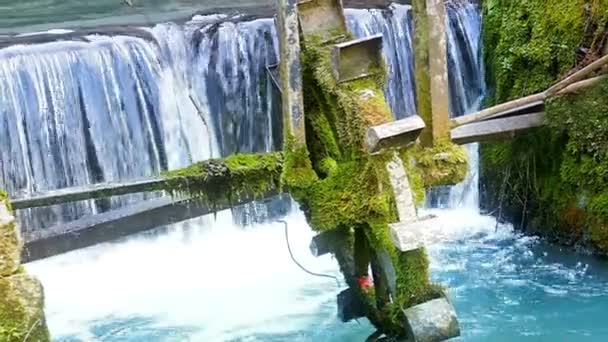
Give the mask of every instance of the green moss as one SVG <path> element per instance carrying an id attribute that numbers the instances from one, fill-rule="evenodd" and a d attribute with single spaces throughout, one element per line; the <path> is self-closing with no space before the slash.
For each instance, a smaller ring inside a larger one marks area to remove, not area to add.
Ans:
<path id="1" fill-rule="evenodd" d="M 401 337 L 404 333 L 400 308 L 418 304 L 428 299 L 427 293 L 436 293 L 435 288 L 429 281 L 428 262 L 425 252 L 402 254 L 395 247 L 390 235 L 389 224 L 398 220 L 394 195 L 386 165 L 392 158 L 392 151 L 370 156 L 366 150 L 364 140 L 367 130 L 370 126 L 392 121 L 392 116 L 383 92 L 386 73 L 382 65 L 378 71 L 372 71 L 372 76 L 338 84 L 334 78 L 330 61 L 330 46 L 307 36 L 302 55 L 304 92 L 309 95 L 305 99 L 307 146 L 298 150 L 294 149 L 292 140 L 288 138 L 285 150 L 285 168 L 283 180 L 302 207 L 312 228 L 317 231 L 352 229 L 362 230 L 371 247 L 377 251 L 386 251 L 391 257 L 400 281 L 397 295 L 393 302 L 380 309 L 376 309 L 376 299 L 373 292 L 363 293 L 355 285 L 355 291 L 365 298 L 367 316 L 376 326 L 389 335 Z M 416 163 L 407 163 L 410 180 L 415 191 L 418 204 L 424 199 L 424 183 L 421 172 L 413 172 L 420 166 Z M 435 168 L 442 167 L 442 163 L 434 163 Z M 349 261 L 339 259 L 341 265 Z M 358 246 L 369 246 L 360 241 Z M 455 175 L 450 172 L 442 178 Z M 404 274 L 411 271 L 417 274 Z"/>
<path id="2" fill-rule="evenodd" d="M 485 59 L 488 67 L 489 84 L 494 86 L 494 98 L 499 102 L 544 90 L 553 83 L 556 77 L 563 75 L 576 64 L 576 55 L 578 47 L 585 42 L 585 29 L 587 22 L 585 14 L 585 0 L 558 0 L 554 1 L 536 0 L 516 0 L 512 1 L 490 0 L 483 3 Z"/>
<path id="3" fill-rule="evenodd" d="M 464 148 L 450 142 L 438 142 L 431 148 L 425 148 L 419 145 L 414 146 L 403 150 L 401 154 L 402 159 L 405 165 L 409 165 L 410 180 L 417 192 L 424 188 L 445 185 L 452 185 L 460 183 L 465 179 L 468 172 L 468 157 Z M 422 187 L 415 183 L 421 182 L 417 179 L 422 179 Z M 416 195 L 417 203 L 420 199 L 420 195 Z"/>
<path id="4" fill-rule="evenodd" d="M 519 226 L 568 244 L 588 244 L 600 253 L 608 254 L 608 237 L 606 233 L 605 190 L 608 168 L 605 164 L 608 142 L 607 102 L 605 96 L 608 86 L 605 82 L 582 93 L 550 99 L 546 105 L 547 129 L 541 129 L 507 142 L 481 145 L 481 174 L 484 191 L 482 201 L 488 205 L 488 209 L 502 214 Z M 488 83 L 495 90 L 488 103 L 493 104 L 544 90 L 579 64 L 585 64 L 598 55 L 608 21 L 608 1 L 604 0 L 519 0 L 509 1 L 492 0 L 483 2 L 484 55 L 487 68 Z M 587 57 L 580 54 L 581 48 L 589 49 Z"/>
<path id="5" fill-rule="evenodd" d="M 311 225 L 315 230 L 324 231 L 344 227 L 350 227 L 371 222 L 386 222 L 395 217 L 394 210 L 394 202 L 391 186 L 386 186 L 384 191 L 378 191 L 379 185 L 385 181 L 384 168 L 380 161 L 370 161 L 366 159 L 337 164 L 335 170 L 326 178 L 312 185 L 307 198 L 303 199 L 308 209 Z"/>
<path id="6" fill-rule="evenodd" d="M 0 341 L 13 342 L 31 341 L 42 342 L 47 342 L 51 341 L 44 317 L 43 304 L 36 298 L 43 289 L 36 280 L 24 274 L 20 274 L 10 278 L 0 278 Z"/>
<path id="7" fill-rule="evenodd" d="M 206 202 L 212 206 L 222 204 L 229 204 L 243 196 L 251 196 L 257 198 L 280 188 L 281 176 L 283 169 L 283 153 L 268 153 L 266 154 L 239 154 L 230 156 L 223 160 L 214 159 L 196 163 L 186 168 L 168 172 L 164 176 L 166 180 L 163 189 L 175 194 L 184 194 L 196 197 L 200 201 Z"/>
<path id="8" fill-rule="evenodd" d="M 10 203 L 8 194 L 5 192 L 1 190 L 0 191 L 0 202 L 4 202 L 6 204 L 9 211 L 12 211 L 11 203 Z"/>

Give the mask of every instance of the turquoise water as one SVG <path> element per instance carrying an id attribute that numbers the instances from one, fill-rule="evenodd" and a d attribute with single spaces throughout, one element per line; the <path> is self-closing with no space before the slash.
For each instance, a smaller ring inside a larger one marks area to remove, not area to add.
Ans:
<path id="1" fill-rule="evenodd" d="M 297 268 L 288 257 L 282 224 L 265 224 L 243 229 L 233 225 L 228 213 L 221 213 L 215 222 L 210 218 L 194 220 L 166 231 L 149 233 L 112 244 L 105 244 L 28 265 L 28 269 L 43 279 L 47 294 L 47 314 L 55 341 L 362 341 L 373 331 L 366 321 L 343 324 L 337 321 L 335 297 L 339 290 L 334 280 L 309 276 Z M 604 318 L 608 311 L 608 265 L 603 261 L 570 253 L 514 233 L 510 226 L 497 226 L 492 218 L 478 215 L 471 211 L 439 211 L 441 216 L 453 223 L 449 242 L 429 249 L 434 279 L 448 286 L 458 312 L 463 334 L 459 341 L 607 341 L 608 333 Z M 288 216 L 291 243 L 297 258 L 313 271 L 338 275 L 336 264 L 329 256 L 315 260 L 306 249 L 312 235 L 300 212 Z"/>

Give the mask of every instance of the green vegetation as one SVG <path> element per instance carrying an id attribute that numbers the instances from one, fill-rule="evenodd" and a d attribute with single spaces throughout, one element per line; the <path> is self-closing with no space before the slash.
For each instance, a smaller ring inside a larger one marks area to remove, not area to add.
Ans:
<path id="1" fill-rule="evenodd" d="M 164 175 L 166 181 L 162 188 L 174 194 L 187 194 L 195 197 L 199 200 L 214 206 L 221 204 L 229 204 L 243 196 L 251 196 L 257 198 L 275 190 L 279 190 L 281 186 L 281 175 L 284 161 L 282 153 L 268 153 L 266 154 L 239 154 L 228 157 L 222 160 L 214 159 L 196 163 L 186 168 L 168 172 Z"/>
<path id="2" fill-rule="evenodd" d="M 37 280 L 25 274 L 17 274 L 10 277 L 4 278 L 0 278 L 0 341 L 13 342 L 33 341 L 40 342 L 51 341 L 44 317 L 42 298 L 42 287 Z"/>
<path id="3" fill-rule="evenodd" d="M 608 17 L 608 0 L 557 0 L 553 1 L 539 0 L 488 0 L 483 2 L 484 55 L 487 67 L 488 83 L 495 89 L 489 103 L 501 103 L 507 100 L 542 91 L 549 87 L 556 79 L 562 76 L 577 64 L 577 53 L 580 47 L 586 47 L 593 50 L 598 48 L 601 41 L 601 33 L 605 30 Z"/>
<path id="4" fill-rule="evenodd" d="M 518 225 L 566 244 L 581 244 L 603 254 L 608 254 L 608 189 L 608 166 L 606 157 L 608 141 L 608 103 L 606 99 L 608 81 L 581 93 L 554 98 L 547 102 L 545 113 L 548 127 L 506 142 L 482 145 L 482 177 L 485 190 L 483 195 L 491 210 L 495 209 Z M 489 102 L 497 103 L 544 90 L 578 64 L 585 64 L 600 54 L 608 21 L 608 0 L 558 0 L 554 1 L 528 0 L 504 1 L 492 0 L 484 2 L 484 34 L 488 81 L 495 89 Z M 578 53 L 585 49 L 589 51 L 584 57 Z"/>
<path id="5" fill-rule="evenodd" d="M 355 252 L 355 257 L 366 259 L 363 246 L 370 246 L 376 251 L 384 251 L 389 254 L 397 272 L 399 284 L 394 302 L 381 308 L 376 307 L 375 291 L 363 294 L 355 284 L 354 289 L 365 299 L 367 317 L 380 329 L 388 334 L 396 336 L 404 334 L 401 308 L 406 308 L 440 296 L 436 286 L 430 283 L 427 254 L 423 249 L 405 254 L 396 249 L 390 236 L 389 224 L 398 221 L 394 196 L 386 165 L 393 155 L 391 151 L 372 156 L 367 153 L 364 140 L 367 129 L 371 126 L 392 121 L 392 115 L 383 93 L 385 74 L 384 69 L 374 70 L 372 76 L 344 83 L 338 83 L 333 76 L 330 61 L 330 47 L 307 37 L 302 56 L 304 94 L 310 95 L 305 97 L 306 129 L 307 146 L 298 150 L 294 148 L 293 140 L 288 137 L 285 153 L 284 183 L 302 206 L 312 228 L 319 232 L 334 230 L 362 230 L 366 234 L 350 237 L 349 249 Z M 411 172 L 411 182 L 415 188 L 418 201 L 424 198 L 424 183 L 421 173 Z M 442 167 L 438 164 L 421 158 L 407 163 L 408 170 L 416 169 L 419 162 L 428 167 Z M 416 150 L 416 157 L 426 155 L 421 151 Z M 338 256 L 341 266 L 348 262 Z M 364 244 L 359 239 L 368 240 Z M 445 178 L 449 175 L 441 174 Z"/>
<path id="6" fill-rule="evenodd" d="M 0 191 L 0 202 L 4 202 L 6 205 L 9 211 L 11 211 L 11 205 L 9 201 L 9 197 L 7 193 L 1 190 Z"/>

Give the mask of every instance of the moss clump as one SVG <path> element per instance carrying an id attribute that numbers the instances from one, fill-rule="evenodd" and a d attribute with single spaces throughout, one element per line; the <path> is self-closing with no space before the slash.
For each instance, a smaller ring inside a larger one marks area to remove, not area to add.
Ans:
<path id="1" fill-rule="evenodd" d="M 31 341 L 42 342 L 47 342 L 51 340 L 44 316 L 43 307 L 44 299 L 42 293 L 42 287 L 38 280 L 26 274 L 18 274 L 5 278 L 0 278 L 0 341 L 13 342 Z"/>
<path id="2" fill-rule="evenodd" d="M 384 174 L 384 167 L 381 161 L 358 160 L 358 161 L 345 162 L 338 164 L 335 171 L 328 177 L 313 185 L 305 201 L 307 205 L 311 225 L 315 230 L 324 231 L 344 227 L 350 227 L 371 222 L 381 222 L 396 218 L 394 211 L 394 201 L 390 184 L 385 184 L 383 191 L 379 191 L 379 184 L 383 183 L 386 178 Z"/>
<path id="3" fill-rule="evenodd" d="M 424 187 L 429 187 L 458 184 L 466 178 L 469 169 L 466 150 L 462 147 L 448 141 L 436 143 L 433 148 L 425 148 L 418 145 L 405 149 L 401 152 L 401 157 L 406 164 L 412 164 L 416 166 L 411 169 L 415 176 L 409 178 L 421 177 Z"/>
<path id="4" fill-rule="evenodd" d="M 583 46 L 593 49 L 598 47 L 600 35 L 606 27 L 608 0 L 557 0 L 553 1 L 539 0 L 515 0 L 511 1 L 489 0 L 483 2 L 483 13 L 484 55 L 487 67 L 488 84 L 493 85 L 494 92 L 490 102 L 500 102 L 545 90 L 559 77 L 568 72 L 577 62 L 579 47 Z"/>
<path id="5" fill-rule="evenodd" d="M 284 162 L 282 153 L 269 153 L 267 154 L 237 154 L 222 160 L 214 159 L 196 163 L 186 168 L 168 172 L 164 176 L 166 180 L 163 189 L 175 194 L 186 194 L 192 196 L 213 206 L 221 203 L 229 204 L 243 196 L 252 196 L 256 198 L 264 195 L 272 191 L 280 189 L 282 171 Z"/>
<path id="6" fill-rule="evenodd" d="M 0 191 L 0 202 L 4 202 L 7 207 L 8 210 L 11 211 L 12 211 L 11 203 L 10 203 L 8 194 L 5 192 L 1 190 Z"/>
<path id="7" fill-rule="evenodd" d="M 344 83 L 338 83 L 333 76 L 330 60 L 330 46 L 323 44 L 321 40 L 307 37 L 302 54 L 303 82 L 305 95 L 306 147 L 294 148 L 293 139 L 288 136 L 285 151 L 285 167 L 283 182 L 301 205 L 312 228 L 318 232 L 337 231 L 358 231 L 356 238 L 346 246 L 336 247 L 342 251 L 336 255 L 349 285 L 364 302 L 366 315 L 375 326 L 386 334 L 393 336 L 401 336 L 405 334 L 401 309 L 427 301 L 429 293 L 436 293 L 435 288 L 429 281 L 428 260 L 424 251 L 402 254 L 396 249 L 390 235 L 389 224 L 398 221 L 394 194 L 386 166 L 393 156 L 391 151 L 372 156 L 368 154 L 364 142 L 367 129 L 371 126 L 392 121 L 392 115 L 383 93 L 385 72 L 382 66 L 371 76 Z M 383 298 L 374 298 L 379 295 L 377 291 L 363 292 L 353 278 L 367 272 L 370 254 L 362 246 L 371 246 L 374 251 L 388 253 L 398 275 L 399 286 L 391 304 L 383 293 Z M 424 186 L 420 173 L 410 172 L 410 179 L 418 196 L 423 198 Z M 354 271 L 349 269 L 350 260 L 349 253 L 354 253 L 355 264 L 365 264 Z M 416 169 L 418 165 L 407 163 L 409 169 Z M 349 39 L 349 35 L 343 35 L 338 40 Z"/>

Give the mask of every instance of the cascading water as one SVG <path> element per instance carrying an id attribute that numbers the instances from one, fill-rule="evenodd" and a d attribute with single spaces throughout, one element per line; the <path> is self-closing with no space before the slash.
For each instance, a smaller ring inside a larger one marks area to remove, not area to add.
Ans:
<path id="1" fill-rule="evenodd" d="M 277 62 L 275 30 L 270 19 L 220 23 L 225 17 L 197 17 L 186 25 L 162 24 L 129 36 L 90 36 L 82 42 L 57 42 L 34 46 L 16 46 L 0 51 L 0 146 L 9 147 L 0 151 L 0 184 L 11 192 L 40 190 L 104 180 L 131 178 L 189 164 L 193 161 L 234 152 L 267 151 L 281 146 L 280 119 L 264 67 Z M 51 329 L 57 341 L 360 341 L 372 330 L 368 323 L 337 323 L 335 297 L 339 290 L 333 280 L 308 276 L 290 261 L 281 224 L 259 224 L 247 229 L 234 225 L 228 213 L 222 212 L 209 225 L 199 219 L 111 243 L 107 243 L 27 265 L 28 269 L 42 279 L 47 293 L 47 313 Z M 497 226 L 495 221 L 469 210 L 437 211 L 452 223 L 452 242 L 429 248 L 434 279 L 449 286 L 461 321 L 465 341 L 539 341 L 538 335 L 557 341 L 570 334 L 579 340 L 602 341 L 602 331 L 588 337 L 594 320 L 576 321 L 579 312 L 602 312 L 608 278 L 606 270 L 590 274 L 591 266 L 551 259 L 558 251 L 548 250 L 536 240 L 515 235 L 510 226 Z M 382 31 L 386 39 L 384 52 L 390 72 L 386 92 L 397 118 L 415 113 L 410 7 L 395 5 L 389 10 L 348 10 L 348 24 L 358 37 Z M 477 107 L 484 90 L 480 50 L 480 18 L 477 6 L 459 1 L 457 5 L 449 4 L 448 38 L 452 113 L 457 116 Z M 313 234 L 300 213 L 294 210 L 287 218 L 292 246 L 297 258 L 314 271 L 338 275 L 336 263 L 330 257 L 312 259 L 307 246 Z M 88 202 L 29 213 L 20 219 L 37 227 L 106 209 L 109 204 Z M 474 173 L 469 182 L 450 191 L 450 207 L 476 206 L 477 182 Z M 557 305 L 569 314 L 570 329 L 561 326 L 550 305 Z"/>

